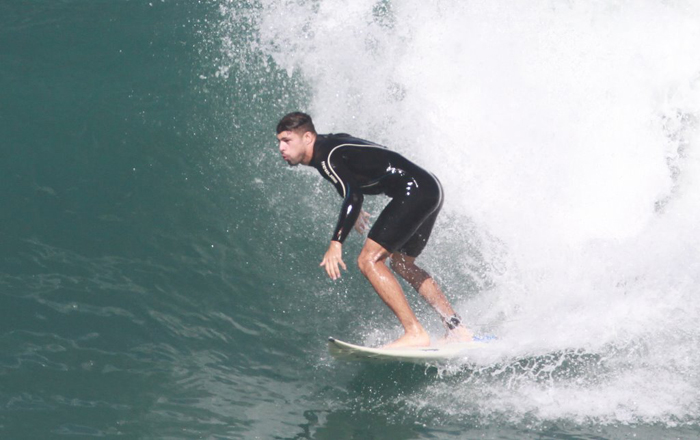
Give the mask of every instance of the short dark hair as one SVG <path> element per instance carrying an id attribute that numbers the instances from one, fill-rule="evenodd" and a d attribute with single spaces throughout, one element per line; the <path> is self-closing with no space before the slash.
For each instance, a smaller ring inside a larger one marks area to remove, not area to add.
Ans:
<path id="1" fill-rule="evenodd" d="M 287 131 L 295 131 L 303 133 L 311 131 L 314 135 L 316 132 L 311 116 L 302 112 L 293 112 L 284 116 L 279 122 L 276 129 L 277 134 Z"/>

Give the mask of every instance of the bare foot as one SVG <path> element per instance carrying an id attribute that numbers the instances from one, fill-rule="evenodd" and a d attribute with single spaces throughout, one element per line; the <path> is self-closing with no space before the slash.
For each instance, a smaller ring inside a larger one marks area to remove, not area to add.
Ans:
<path id="1" fill-rule="evenodd" d="M 440 340 L 439 344 L 460 343 L 469 342 L 473 341 L 473 332 L 462 325 L 460 325 L 452 330 L 448 330 L 444 338 Z"/>
<path id="2" fill-rule="evenodd" d="M 385 345 L 380 348 L 386 349 L 400 348 L 417 347 L 425 347 L 430 346 L 430 336 L 425 332 L 415 334 L 405 334 L 394 342 Z"/>

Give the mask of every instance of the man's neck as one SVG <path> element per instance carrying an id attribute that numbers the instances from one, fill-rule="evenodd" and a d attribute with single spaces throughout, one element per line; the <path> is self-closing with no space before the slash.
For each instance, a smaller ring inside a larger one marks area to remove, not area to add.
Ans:
<path id="1" fill-rule="evenodd" d="M 312 133 L 312 138 L 306 149 L 304 157 L 302 161 L 302 164 L 309 166 L 312 164 L 314 155 L 314 149 L 317 137 L 317 135 L 313 134 Z"/>

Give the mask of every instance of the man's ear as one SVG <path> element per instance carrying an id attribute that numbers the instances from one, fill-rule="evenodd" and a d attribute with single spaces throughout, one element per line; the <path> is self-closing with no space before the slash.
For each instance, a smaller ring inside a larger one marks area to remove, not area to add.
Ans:
<path id="1" fill-rule="evenodd" d="M 308 143 L 310 141 L 311 137 L 311 132 L 307 131 L 301 136 L 304 142 L 304 143 Z"/>
<path id="2" fill-rule="evenodd" d="M 302 136 L 302 138 L 305 144 L 307 144 L 307 145 L 312 143 L 315 137 L 315 135 L 310 131 L 306 131 Z"/>

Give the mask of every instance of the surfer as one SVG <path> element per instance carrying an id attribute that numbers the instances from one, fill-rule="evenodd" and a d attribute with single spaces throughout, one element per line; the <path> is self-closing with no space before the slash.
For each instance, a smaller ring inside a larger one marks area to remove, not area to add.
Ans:
<path id="1" fill-rule="evenodd" d="M 321 263 L 330 278 L 336 281 L 347 267 L 342 258 L 342 244 L 353 227 L 362 234 L 369 228 L 369 215 L 361 209 L 364 195 L 384 194 L 392 198 L 373 225 L 357 260 L 360 269 L 382 299 L 398 318 L 404 329 L 404 335 L 384 347 L 391 348 L 430 345 L 430 337 L 413 312 L 398 281 L 386 265 L 389 258 L 391 268 L 421 294 L 440 315 L 447 330 L 446 341 L 465 342 L 472 340 L 473 333 L 464 326 L 435 281 L 427 272 L 414 263 L 425 247 L 443 202 L 442 188 L 436 177 L 399 154 L 376 144 L 344 134 L 317 134 L 311 117 L 305 113 L 294 112 L 282 117 L 277 126 L 277 137 L 282 158 L 291 166 L 302 164 L 316 168 L 322 176 L 333 184 L 343 200 L 339 217 L 329 246 Z"/>

